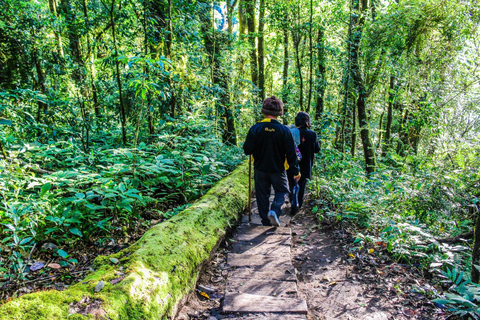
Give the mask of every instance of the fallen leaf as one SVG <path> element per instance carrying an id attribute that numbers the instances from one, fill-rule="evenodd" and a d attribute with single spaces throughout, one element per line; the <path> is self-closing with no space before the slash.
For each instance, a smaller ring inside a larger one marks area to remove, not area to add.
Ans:
<path id="1" fill-rule="evenodd" d="M 35 262 L 30 268 L 31 271 L 35 271 L 39 270 L 43 268 L 45 264 L 40 262 Z"/>
<path id="2" fill-rule="evenodd" d="M 53 269 L 60 269 L 61 267 L 59 264 L 55 263 L 51 263 L 46 266 Z"/>
<path id="3" fill-rule="evenodd" d="M 116 258 L 110 258 L 110 261 L 115 264 L 118 264 L 119 262 L 120 261 Z"/>
<path id="4" fill-rule="evenodd" d="M 94 289 L 96 293 L 100 292 L 104 287 L 105 286 L 105 282 L 104 281 L 100 281 L 95 287 L 95 289 Z"/>
<path id="5" fill-rule="evenodd" d="M 349 253 L 348 256 L 352 257 L 350 258 L 355 258 L 355 255 L 353 253 Z"/>
<path id="6" fill-rule="evenodd" d="M 328 285 L 330 286 L 334 286 L 338 283 L 335 281 L 333 282 L 332 282 Z"/>
<path id="7" fill-rule="evenodd" d="M 119 277 L 121 278 L 117 278 L 110 281 L 111 285 L 112 283 L 113 285 L 118 283 L 124 279 L 124 277 Z"/>
<path id="8" fill-rule="evenodd" d="M 204 297 L 210 300 L 210 298 L 207 293 L 200 291 L 199 290 L 199 294 Z"/>
<path id="9" fill-rule="evenodd" d="M 52 243 L 44 243 L 41 248 L 43 249 L 56 250 L 58 249 L 58 246 Z"/>
<path id="10" fill-rule="evenodd" d="M 374 252 L 374 249 L 372 248 L 368 250 L 368 253 L 371 254 Z"/>

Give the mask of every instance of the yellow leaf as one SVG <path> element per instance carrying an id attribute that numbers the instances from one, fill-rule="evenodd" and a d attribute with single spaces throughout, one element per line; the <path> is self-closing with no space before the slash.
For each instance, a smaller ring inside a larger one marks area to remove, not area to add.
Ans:
<path id="1" fill-rule="evenodd" d="M 374 250 L 372 247 L 371 249 L 369 249 L 368 253 L 371 254 L 375 251 Z"/>
<path id="2" fill-rule="evenodd" d="M 210 299 L 207 293 L 200 291 L 199 290 L 199 294 L 204 297 L 208 299 Z"/>
<path id="3" fill-rule="evenodd" d="M 441 234 L 442 233 L 446 232 L 445 231 L 445 230 L 442 226 L 440 229 Z"/>
<path id="4" fill-rule="evenodd" d="M 353 258 L 355 258 L 355 255 L 351 253 L 350 253 L 347 255 Z"/>

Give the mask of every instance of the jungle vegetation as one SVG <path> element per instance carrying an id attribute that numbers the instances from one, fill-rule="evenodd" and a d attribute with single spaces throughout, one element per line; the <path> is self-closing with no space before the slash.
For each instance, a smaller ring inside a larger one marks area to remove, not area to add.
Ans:
<path id="1" fill-rule="evenodd" d="M 275 94 L 286 103 L 282 122 L 290 124 L 299 110 L 309 111 L 323 144 L 311 185 L 314 209 L 320 220 L 353 226 L 359 250 L 369 246 L 383 246 L 397 259 L 419 265 L 435 277 L 451 283 L 447 296 L 432 291 L 432 298 L 461 314 L 478 315 L 480 238 L 479 202 L 480 62 L 479 4 L 477 0 L 235 0 L 221 1 L 199 0 L 0 0 L 0 259 L 0 287 L 16 288 L 29 279 L 35 259 L 50 249 L 66 269 L 79 263 L 81 247 L 125 243 L 152 224 L 169 218 L 206 192 L 213 183 L 227 174 L 244 159 L 240 149 L 248 128 L 261 118 L 260 107 L 262 99 Z"/>

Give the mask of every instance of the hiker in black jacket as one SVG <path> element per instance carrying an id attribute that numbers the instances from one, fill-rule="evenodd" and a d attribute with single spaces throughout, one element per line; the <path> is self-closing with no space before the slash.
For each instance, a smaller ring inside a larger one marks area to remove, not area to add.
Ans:
<path id="1" fill-rule="evenodd" d="M 277 121 L 277 117 L 283 114 L 283 102 L 273 96 L 263 102 L 262 112 L 265 116 L 265 119 L 251 127 L 249 131 L 245 142 L 243 148 L 246 155 L 253 155 L 254 161 L 254 177 L 257 202 L 260 216 L 264 226 L 279 226 L 279 222 L 278 218 L 281 213 L 281 208 L 289 191 L 287 176 L 285 170 L 291 167 L 295 179 L 299 180 L 300 178 L 295 147 L 292 135 L 289 129 Z M 273 185 L 275 193 L 275 197 L 271 207 L 269 202 L 270 190 Z"/>
<path id="2" fill-rule="evenodd" d="M 307 179 L 311 179 L 313 163 L 314 163 L 314 154 L 320 152 L 320 145 L 316 133 L 309 129 L 311 126 L 310 117 L 308 113 L 304 112 L 299 112 L 295 118 L 295 125 L 298 129 L 300 133 L 300 144 L 298 145 L 302 158 L 299 164 L 300 168 L 301 177 L 298 181 L 299 188 L 298 197 L 298 207 L 291 207 L 291 213 L 292 215 L 298 212 L 299 208 L 302 208 L 307 180 Z M 288 177 L 290 189 L 292 189 L 295 183 L 293 175 L 288 170 Z"/>

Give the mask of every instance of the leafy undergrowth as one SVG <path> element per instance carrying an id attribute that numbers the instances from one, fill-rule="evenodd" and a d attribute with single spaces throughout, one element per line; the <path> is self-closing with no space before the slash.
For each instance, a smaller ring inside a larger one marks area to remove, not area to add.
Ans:
<path id="1" fill-rule="evenodd" d="M 174 123 L 163 123 L 159 134 L 151 138 L 151 142 L 140 142 L 137 147 L 120 148 L 109 141 L 115 141 L 112 137 L 100 135 L 92 136 L 90 151 L 84 152 L 81 145 L 73 139 L 69 139 L 45 143 L 33 142 L 20 144 L 13 134 L 8 139 L 8 160 L 0 160 L 0 222 L 3 226 L 0 232 L 0 283 L 2 300 L 47 287 L 62 289 L 82 278 L 86 272 L 90 271 L 93 259 L 99 254 L 116 252 L 134 242 L 151 226 L 173 216 L 207 191 L 212 185 L 235 167 L 243 159 L 238 148 L 225 146 L 210 132 L 208 123 L 202 120 L 187 118 Z"/>
<path id="2" fill-rule="evenodd" d="M 383 159 L 376 173 L 367 178 L 361 161 L 344 156 L 334 150 L 325 149 L 317 164 L 315 178 L 313 184 L 315 203 L 314 211 L 322 222 L 329 224 L 341 224 L 354 235 L 355 246 L 350 249 L 349 256 L 353 259 L 365 259 L 372 255 L 378 256 L 385 255 L 391 256 L 397 262 L 407 264 L 424 272 L 432 285 L 424 288 L 412 288 L 412 290 L 423 290 L 425 294 L 439 306 L 457 315 L 475 318 L 480 318 L 480 287 L 470 281 L 471 254 L 473 222 L 478 211 L 478 195 L 474 192 L 478 187 L 478 158 L 469 157 L 475 161 L 459 163 L 453 168 L 446 165 L 433 166 L 431 161 L 422 161 L 421 157 L 407 156 L 403 158 L 394 155 Z"/>

